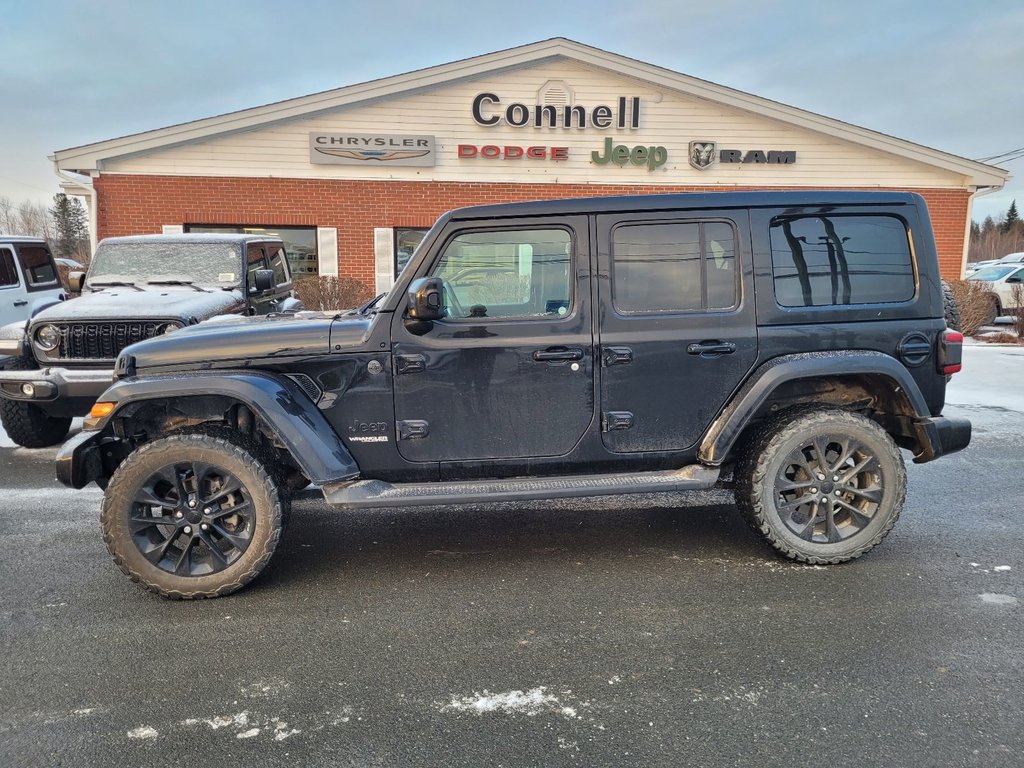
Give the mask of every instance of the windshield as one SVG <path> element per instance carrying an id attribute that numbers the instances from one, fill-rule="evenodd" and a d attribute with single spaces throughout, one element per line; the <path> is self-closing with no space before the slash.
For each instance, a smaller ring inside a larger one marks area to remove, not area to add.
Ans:
<path id="1" fill-rule="evenodd" d="M 101 284 L 107 282 L 128 282 L 143 284 L 150 280 L 165 280 L 169 278 L 201 284 L 228 287 L 239 283 L 240 258 L 238 245 L 222 242 L 165 242 L 107 243 L 99 246 L 92 261 L 88 278 L 89 284 Z"/>
<path id="2" fill-rule="evenodd" d="M 984 281 L 996 281 L 1004 277 L 1018 268 L 1015 266 L 989 266 L 981 269 L 971 275 L 969 279 Z"/>

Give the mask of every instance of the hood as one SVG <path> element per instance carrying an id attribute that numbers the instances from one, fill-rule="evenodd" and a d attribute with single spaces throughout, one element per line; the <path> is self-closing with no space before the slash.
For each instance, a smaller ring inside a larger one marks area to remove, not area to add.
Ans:
<path id="1" fill-rule="evenodd" d="M 122 354 L 133 357 L 136 371 L 141 373 L 144 369 L 178 367 L 200 369 L 228 366 L 241 367 L 255 367 L 262 361 L 308 355 L 315 356 L 358 349 L 366 340 L 373 319 L 361 317 L 336 319 L 336 313 L 314 312 L 252 317 L 231 315 L 213 318 L 200 324 L 171 332 L 127 347 Z M 120 362 L 115 369 L 122 370 Z"/>
<path id="2" fill-rule="evenodd" d="M 142 290 L 126 287 L 112 287 L 93 292 L 86 291 L 81 296 L 61 303 L 40 312 L 32 319 L 33 325 L 43 322 L 64 321 L 123 320 L 143 319 L 168 320 L 174 319 L 188 322 L 192 319 L 201 320 L 216 315 L 237 310 L 242 306 L 243 298 L 238 290 L 225 291 L 221 290 L 199 292 L 187 286 L 140 286 Z"/>

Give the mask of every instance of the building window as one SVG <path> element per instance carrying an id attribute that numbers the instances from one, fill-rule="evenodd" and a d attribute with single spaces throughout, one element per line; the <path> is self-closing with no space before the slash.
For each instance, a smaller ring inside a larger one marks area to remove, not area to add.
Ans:
<path id="1" fill-rule="evenodd" d="M 283 242 L 293 278 L 297 280 L 318 275 L 317 229 L 314 227 L 224 225 L 186 224 L 183 231 L 191 233 L 226 234 L 253 234 L 279 238 Z"/>
<path id="2" fill-rule="evenodd" d="M 776 299 L 781 306 L 800 307 L 907 302 L 915 296 L 915 278 L 907 228 L 899 218 L 883 215 L 836 215 L 779 218 L 772 222 L 770 233 Z"/>
<path id="3" fill-rule="evenodd" d="M 394 273 L 396 279 L 408 263 L 416 249 L 428 231 L 426 228 L 394 228 Z"/>

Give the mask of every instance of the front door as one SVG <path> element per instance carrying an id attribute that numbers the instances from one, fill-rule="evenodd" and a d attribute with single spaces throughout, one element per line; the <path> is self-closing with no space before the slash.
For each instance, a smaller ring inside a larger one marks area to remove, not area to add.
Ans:
<path id="1" fill-rule="evenodd" d="M 448 316 L 424 329 L 406 321 L 404 302 L 397 308 L 392 323 L 395 408 L 400 455 L 411 461 L 469 461 L 565 455 L 577 444 L 595 417 L 594 371 L 589 244 L 586 217 L 566 217 L 554 221 L 547 219 L 518 220 L 510 224 L 454 222 L 437 241 L 441 244 L 413 277 L 438 276 L 444 280 Z"/>
<path id="2" fill-rule="evenodd" d="M 745 212 L 725 211 L 652 213 L 598 216 L 600 318 L 599 322 L 601 399 L 603 442 L 609 450 L 618 453 L 688 449 L 696 443 L 756 361 L 757 345 L 748 218 Z"/>

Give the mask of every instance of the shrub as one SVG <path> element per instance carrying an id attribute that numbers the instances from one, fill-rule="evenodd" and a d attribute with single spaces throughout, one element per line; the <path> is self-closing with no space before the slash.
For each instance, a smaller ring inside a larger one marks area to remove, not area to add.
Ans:
<path id="1" fill-rule="evenodd" d="M 369 287 L 357 279 L 347 277 L 321 276 L 298 279 L 295 284 L 296 295 L 303 303 L 306 309 L 327 311 L 349 309 L 356 307 L 373 297 Z"/>
<path id="2" fill-rule="evenodd" d="M 954 280 L 949 282 L 959 308 L 962 333 L 966 336 L 973 336 L 983 327 L 992 323 L 995 318 L 995 301 L 994 296 L 983 281 L 961 280 Z"/>
<path id="3" fill-rule="evenodd" d="M 1018 342 L 1024 342 L 1024 284 L 1014 284 L 1012 290 L 1013 303 L 1015 307 L 1012 311 L 1014 318 L 1014 329 L 1018 338 Z"/>

